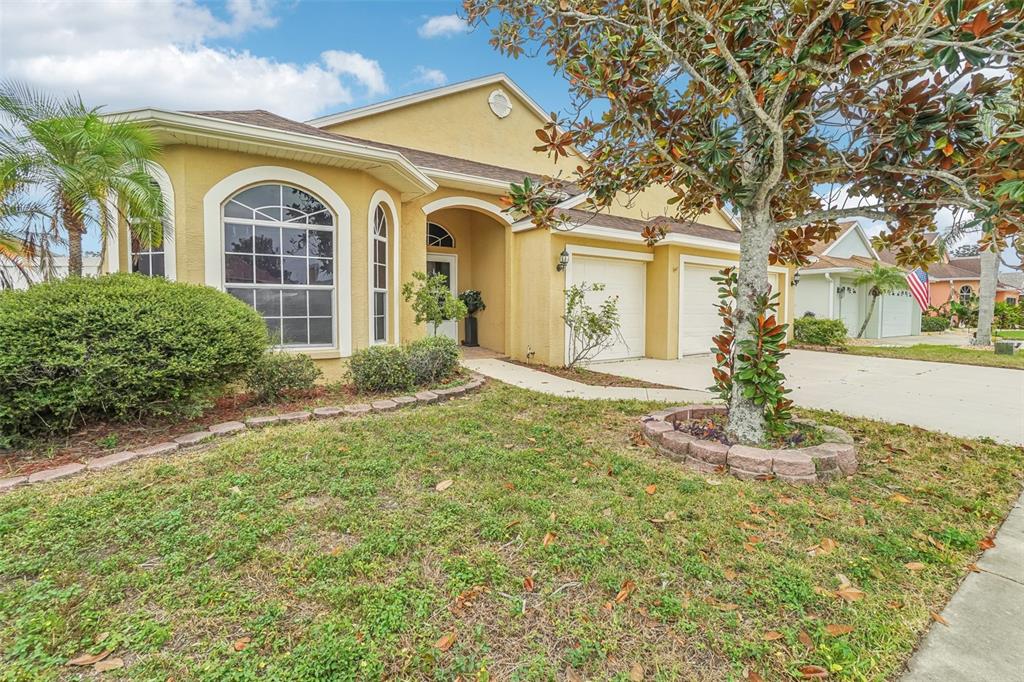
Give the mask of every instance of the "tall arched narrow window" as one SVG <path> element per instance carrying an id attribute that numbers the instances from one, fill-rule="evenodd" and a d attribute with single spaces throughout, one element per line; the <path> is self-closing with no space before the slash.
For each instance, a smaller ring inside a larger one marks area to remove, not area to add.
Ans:
<path id="1" fill-rule="evenodd" d="M 960 303 L 964 305 L 968 305 L 971 301 L 974 295 L 974 291 L 970 285 L 963 285 L 959 291 L 959 297 Z"/>
<path id="2" fill-rule="evenodd" d="M 133 225 L 137 222 L 135 218 L 129 217 L 128 221 L 129 251 L 129 264 L 131 272 L 138 273 L 148 276 L 162 277 L 166 276 L 166 267 L 165 238 L 171 227 L 166 220 L 161 230 L 162 234 L 160 240 L 149 243 L 143 243 L 139 237 L 138 232 Z M 152 180 L 152 185 L 160 190 L 159 182 Z"/>
<path id="3" fill-rule="evenodd" d="M 227 291 L 256 309 L 263 317 L 274 344 L 287 347 L 329 347 L 335 345 L 335 252 L 334 231 L 336 218 L 321 200 L 298 188 L 275 183 L 253 186 L 236 194 L 223 205 L 224 255 L 224 283 Z"/>
<path id="4" fill-rule="evenodd" d="M 371 339 L 373 343 L 383 343 L 387 341 L 388 319 L 388 242 L 389 233 L 387 213 L 382 204 L 378 204 L 374 210 L 371 258 L 372 282 L 371 305 Z"/>

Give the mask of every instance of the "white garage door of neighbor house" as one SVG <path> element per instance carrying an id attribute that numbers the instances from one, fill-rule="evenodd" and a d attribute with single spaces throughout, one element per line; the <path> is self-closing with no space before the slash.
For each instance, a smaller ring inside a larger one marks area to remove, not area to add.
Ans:
<path id="1" fill-rule="evenodd" d="M 680 319 L 679 356 L 709 353 L 712 346 L 712 338 L 719 333 L 722 324 L 717 311 L 718 297 L 718 285 L 710 279 L 718 275 L 722 266 L 708 266 L 684 262 L 680 282 Z M 770 272 L 769 277 L 773 292 L 778 290 L 779 274 Z"/>
<path id="2" fill-rule="evenodd" d="M 604 289 L 599 292 L 588 292 L 586 299 L 588 305 L 595 310 L 609 297 L 617 296 L 620 322 L 620 338 L 615 339 L 612 345 L 596 356 L 594 360 L 613 360 L 645 356 L 645 306 L 646 262 L 639 261 L 574 255 L 572 263 L 572 284 L 604 284 Z"/>
<path id="3" fill-rule="evenodd" d="M 909 291 L 900 291 L 883 296 L 880 302 L 882 306 L 882 322 L 881 337 L 907 336 L 911 335 L 912 323 L 912 317 L 916 303 Z"/>

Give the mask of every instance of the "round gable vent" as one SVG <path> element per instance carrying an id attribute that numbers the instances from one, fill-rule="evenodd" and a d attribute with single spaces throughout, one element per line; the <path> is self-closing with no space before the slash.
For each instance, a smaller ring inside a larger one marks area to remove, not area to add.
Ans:
<path id="1" fill-rule="evenodd" d="M 512 105 L 509 96 L 500 89 L 496 89 L 489 94 L 488 101 L 489 107 L 496 116 L 500 118 L 505 118 L 511 113 Z"/>

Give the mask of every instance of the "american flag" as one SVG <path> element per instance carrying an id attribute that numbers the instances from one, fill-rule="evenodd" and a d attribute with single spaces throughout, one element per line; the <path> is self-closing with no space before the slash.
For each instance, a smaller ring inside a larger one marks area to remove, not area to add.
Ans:
<path id="1" fill-rule="evenodd" d="M 927 310 L 930 300 L 928 282 L 928 275 L 923 269 L 918 268 L 914 270 L 906 273 L 906 280 L 913 296 L 918 303 L 922 310 Z"/>

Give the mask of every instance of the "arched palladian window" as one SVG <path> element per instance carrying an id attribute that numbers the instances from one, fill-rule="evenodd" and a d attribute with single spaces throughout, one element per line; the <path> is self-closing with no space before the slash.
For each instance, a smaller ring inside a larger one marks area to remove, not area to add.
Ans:
<path id="1" fill-rule="evenodd" d="M 963 285 L 959 291 L 959 297 L 960 303 L 966 305 L 970 303 L 974 293 L 973 289 L 968 285 Z"/>
<path id="2" fill-rule="evenodd" d="M 388 322 L 388 277 L 389 229 L 387 212 L 382 204 L 378 204 L 375 209 L 373 219 L 373 231 L 371 245 L 370 264 L 372 275 L 371 310 L 371 342 L 376 343 L 383 343 L 387 341 Z"/>
<path id="3" fill-rule="evenodd" d="M 442 226 L 435 223 L 428 223 L 427 228 L 427 246 L 447 248 L 455 248 L 455 241 L 452 235 Z"/>
<path id="4" fill-rule="evenodd" d="M 334 231 L 336 218 L 321 200 L 302 190 L 288 185 L 274 183 L 257 185 L 236 193 L 223 206 L 224 254 L 224 283 L 227 291 L 256 309 L 265 321 L 274 344 L 289 347 L 327 347 L 335 345 L 335 276 Z"/>

